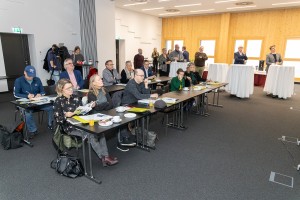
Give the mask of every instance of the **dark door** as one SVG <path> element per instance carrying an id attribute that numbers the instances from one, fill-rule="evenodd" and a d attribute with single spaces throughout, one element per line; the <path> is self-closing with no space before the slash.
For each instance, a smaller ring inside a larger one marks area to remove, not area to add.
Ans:
<path id="1" fill-rule="evenodd" d="M 8 76 L 8 88 L 11 92 L 13 89 L 14 82 L 15 78 L 13 77 L 18 77 L 23 75 L 25 66 L 30 65 L 30 57 L 28 43 L 28 39 L 27 35 L 21 34 L 16 34 L 2 33 L 0 34 L 1 38 L 2 46 L 4 62 L 6 72 L 6 76 Z"/>
<path id="2" fill-rule="evenodd" d="M 119 59 L 119 40 L 116 40 L 116 69 L 120 74 L 119 67 L 120 66 Z"/>

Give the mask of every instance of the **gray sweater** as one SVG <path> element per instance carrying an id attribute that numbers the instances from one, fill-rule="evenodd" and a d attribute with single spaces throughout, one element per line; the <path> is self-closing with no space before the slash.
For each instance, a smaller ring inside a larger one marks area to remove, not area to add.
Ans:
<path id="1" fill-rule="evenodd" d="M 146 89 L 144 83 L 137 84 L 135 80 L 133 79 L 131 79 L 127 84 L 124 90 L 123 96 L 122 99 L 122 105 L 129 104 L 137 103 L 138 100 L 142 99 L 146 99 L 150 98 L 150 88 Z"/>

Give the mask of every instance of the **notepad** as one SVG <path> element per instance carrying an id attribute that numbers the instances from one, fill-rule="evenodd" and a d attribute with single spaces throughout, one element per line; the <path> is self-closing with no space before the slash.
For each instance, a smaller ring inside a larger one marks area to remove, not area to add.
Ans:
<path id="1" fill-rule="evenodd" d="M 134 107 L 128 110 L 128 112 L 131 112 L 140 113 L 149 111 L 150 110 L 146 108 L 142 108 Z"/>

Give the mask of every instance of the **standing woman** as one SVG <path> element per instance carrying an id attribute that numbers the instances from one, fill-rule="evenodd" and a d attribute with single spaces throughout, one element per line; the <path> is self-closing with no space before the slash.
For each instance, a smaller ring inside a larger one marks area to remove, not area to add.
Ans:
<path id="1" fill-rule="evenodd" d="M 82 62 L 84 61 L 84 57 L 81 53 L 80 47 L 78 46 L 77 45 L 74 49 L 74 51 L 72 55 L 71 54 L 71 58 L 75 67 L 75 70 L 79 70 L 81 73 L 82 74 L 83 74 L 82 67 Z"/>
<path id="2" fill-rule="evenodd" d="M 266 68 L 266 72 L 268 72 L 269 66 L 273 64 L 276 65 L 282 65 L 283 63 L 283 61 L 280 54 L 278 53 L 276 53 L 276 49 L 275 47 L 277 46 L 273 45 L 268 49 L 270 49 L 270 53 L 266 55 L 266 63 L 267 67 Z"/>
<path id="3" fill-rule="evenodd" d="M 113 108 L 113 105 L 112 100 L 108 92 L 106 92 L 103 86 L 103 82 L 101 78 L 98 74 L 94 74 L 94 75 L 90 77 L 89 88 L 88 98 L 88 102 L 95 102 L 95 106 L 92 111 L 96 113 L 104 110 L 108 110 Z"/>
<path id="4" fill-rule="evenodd" d="M 153 60 L 153 69 L 156 73 L 158 69 L 158 60 L 159 54 L 156 47 L 155 49 L 154 47 L 152 54 L 152 56 L 151 56 Z"/>
<path id="5" fill-rule="evenodd" d="M 167 49 L 165 48 L 162 49 L 162 54 L 159 56 L 158 61 L 160 67 L 159 68 L 159 74 L 162 76 L 169 76 L 170 66 L 171 61 L 170 60 L 167 54 Z"/>
<path id="6" fill-rule="evenodd" d="M 70 80 L 66 79 L 60 79 L 57 84 L 56 90 L 58 95 L 54 103 L 54 118 L 56 119 L 57 123 L 61 125 L 64 131 L 68 134 L 82 137 L 86 137 L 89 134 L 91 146 L 96 153 L 99 158 L 101 159 L 103 166 L 109 166 L 117 164 L 118 162 L 117 158 L 109 157 L 105 137 L 102 135 L 98 136 L 101 138 L 95 137 L 95 134 L 91 134 L 86 132 L 75 129 L 67 120 L 69 118 L 75 115 L 74 110 L 75 112 L 76 108 L 82 105 L 82 101 L 75 95 L 73 95 L 73 86 Z"/>

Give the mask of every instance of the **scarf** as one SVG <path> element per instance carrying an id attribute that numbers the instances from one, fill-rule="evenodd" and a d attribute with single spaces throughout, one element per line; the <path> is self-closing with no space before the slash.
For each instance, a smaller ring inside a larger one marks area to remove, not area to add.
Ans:
<path id="1" fill-rule="evenodd" d="M 133 78 L 132 77 L 132 71 L 130 71 L 125 67 L 126 78 L 129 79 Z"/>

